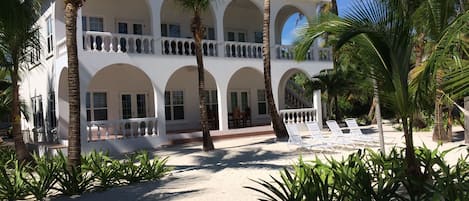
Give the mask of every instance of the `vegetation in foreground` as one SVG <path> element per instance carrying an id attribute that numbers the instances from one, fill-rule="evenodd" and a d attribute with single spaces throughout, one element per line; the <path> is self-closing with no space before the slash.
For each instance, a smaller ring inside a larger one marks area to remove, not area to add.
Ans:
<path id="1" fill-rule="evenodd" d="M 160 179 L 167 174 L 171 169 L 166 166 L 167 158 L 151 157 L 148 152 L 143 151 L 128 155 L 122 160 L 113 159 L 106 153 L 96 151 L 82 157 L 82 165 L 81 170 L 77 168 L 69 169 L 67 158 L 61 153 L 54 157 L 42 157 L 34 156 L 34 162 L 23 164 L 16 159 L 15 152 L 9 149 L 1 149 L 0 154 L 0 200 L 14 200 L 23 199 L 28 196 L 32 196 L 37 200 L 42 200 L 51 194 L 51 189 L 64 195 L 78 195 L 88 191 L 105 190 L 112 187 L 146 181 L 155 181 Z"/>
<path id="2" fill-rule="evenodd" d="M 344 200 L 400 200 L 404 201 L 419 200 L 441 200 L 456 201 L 469 200 L 469 171 L 468 156 L 459 158 L 455 165 L 448 164 L 444 158 L 449 153 L 459 149 L 455 148 L 443 151 L 437 149 L 431 150 L 426 147 L 418 147 L 415 152 L 419 167 L 422 171 L 424 177 L 416 177 L 408 176 L 405 171 L 405 149 L 394 148 L 389 154 L 383 155 L 368 149 L 358 151 L 341 160 L 329 159 L 325 163 L 319 160 L 309 161 L 304 161 L 300 158 L 299 162 L 290 169 L 285 169 L 280 172 L 280 179 L 272 177 L 273 182 L 262 180 L 254 181 L 262 187 L 245 187 L 261 193 L 265 196 L 259 200 Z"/>

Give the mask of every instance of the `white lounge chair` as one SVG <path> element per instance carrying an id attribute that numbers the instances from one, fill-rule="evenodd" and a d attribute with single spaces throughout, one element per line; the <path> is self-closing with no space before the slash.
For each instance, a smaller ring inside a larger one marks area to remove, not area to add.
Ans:
<path id="1" fill-rule="evenodd" d="M 329 138 L 325 138 L 319 127 L 319 126 L 318 122 L 308 122 L 307 121 L 306 126 L 311 137 L 312 144 L 316 145 L 314 146 L 319 146 L 324 148 L 325 149 L 333 151 L 332 150 L 334 145 L 336 144 L 335 139 Z"/>
<path id="2" fill-rule="evenodd" d="M 324 143 L 308 143 L 304 141 L 303 140 L 301 136 L 298 128 L 298 124 L 286 124 L 286 126 L 289 136 L 288 142 L 289 144 L 301 146 L 303 148 L 309 149 L 312 150 L 318 148 L 319 151 L 323 151 L 325 150 L 330 151 L 330 149 L 331 147 Z"/>
<path id="3" fill-rule="evenodd" d="M 348 118 L 344 120 L 347 126 L 350 131 L 350 133 L 353 137 L 358 139 L 359 140 L 366 142 L 374 143 L 378 143 L 378 140 L 373 138 L 374 137 L 363 134 L 355 118 Z"/>
<path id="4" fill-rule="evenodd" d="M 344 145 L 351 145 L 354 147 L 355 147 L 355 143 L 351 140 L 353 139 L 347 137 L 342 131 L 342 130 L 335 120 L 327 120 L 326 123 L 330 130 L 333 137 L 336 141 L 336 143 L 338 143 Z"/>

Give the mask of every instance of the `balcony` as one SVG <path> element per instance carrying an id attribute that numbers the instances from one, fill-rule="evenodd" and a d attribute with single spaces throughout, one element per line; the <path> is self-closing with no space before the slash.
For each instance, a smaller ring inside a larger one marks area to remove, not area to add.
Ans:
<path id="1" fill-rule="evenodd" d="M 84 36 L 83 47 L 85 51 L 128 54 L 166 55 L 183 56 L 195 56 L 195 47 L 193 39 L 168 37 L 161 37 L 161 52 L 156 52 L 154 36 L 143 35 L 121 34 L 106 32 L 85 31 L 82 36 Z M 202 45 L 203 56 L 214 57 L 242 58 L 257 59 L 262 59 L 262 43 L 239 42 L 229 41 L 203 40 Z M 306 61 L 331 61 L 332 53 L 330 48 L 311 48 L 306 57 Z M 276 45 L 272 53 L 272 57 L 279 60 L 294 60 L 294 46 Z M 222 47 L 223 54 L 220 54 L 219 47 Z"/>

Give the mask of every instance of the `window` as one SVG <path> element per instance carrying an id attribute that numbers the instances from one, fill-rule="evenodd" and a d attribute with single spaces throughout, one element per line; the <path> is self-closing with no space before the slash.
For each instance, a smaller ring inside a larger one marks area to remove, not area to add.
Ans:
<path id="1" fill-rule="evenodd" d="M 218 105 L 217 94 L 217 90 L 206 90 L 205 93 L 205 104 L 207 109 L 207 113 L 210 115 L 216 115 L 218 112 Z"/>
<path id="2" fill-rule="evenodd" d="M 235 41 L 235 33 L 233 32 L 228 32 L 228 41 Z"/>
<path id="3" fill-rule="evenodd" d="M 88 30 L 87 27 L 88 27 L 87 18 L 86 16 L 82 16 L 82 31 L 87 31 Z"/>
<path id="4" fill-rule="evenodd" d="M 34 128 L 41 128 L 44 126 L 43 109 L 42 100 L 42 96 L 36 96 L 32 98 L 31 99 L 33 116 L 33 120 Z"/>
<path id="5" fill-rule="evenodd" d="M 104 28 L 103 19 L 104 18 L 98 17 L 89 17 L 89 29 L 87 30 L 91 31 L 95 31 L 102 32 L 104 31 L 103 26 Z"/>
<path id="6" fill-rule="evenodd" d="M 86 95 L 86 99 L 87 117 L 87 121 L 95 121 L 106 120 L 108 119 L 107 108 L 107 96 L 106 92 L 95 92 L 91 93 L 89 91 Z"/>
<path id="7" fill-rule="evenodd" d="M 53 24 L 51 16 L 50 16 L 46 18 L 46 24 L 47 31 L 46 29 L 47 45 L 47 50 L 50 55 L 52 53 L 54 48 L 53 39 L 53 33 L 52 24 Z"/>
<path id="8" fill-rule="evenodd" d="M 255 43 L 263 43 L 263 32 L 254 32 L 255 39 Z"/>
<path id="9" fill-rule="evenodd" d="M 181 37 L 180 29 L 180 25 L 174 24 L 161 24 L 161 33 L 163 37 Z"/>
<path id="10" fill-rule="evenodd" d="M 265 89 L 259 89 L 258 91 L 257 89 L 258 106 L 258 114 L 260 115 L 267 114 L 268 109 L 267 108 L 266 93 Z"/>
<path id="11" fill-rule="evenodd" d="M 128 34 L 128 27 L 127 23 L 119 22 L 118 25 L 118 33 L 123 34 Z"/>
<path id="12" fill-rule="evenodd" d="M 143 25 L 141 24 L 133 24 L 133 34 L 138 35 L 142 35 L 143 33 Z"/>
<path id="13" fill-rule="evenodd" d="M 48 103 L 48 107 L 49 125 L 49 129 L 52 129 L 57 127 L 57 122 L 55 104 L 55 92 L 50 92 L 49 95 Z"/>
<path id="14" fill-rule="evenodd" d="M 238 33 L 238 42 L 246 42 L 245 35 L 245 33 Z"/>
<path id="15" fill-rule="evenodd" d="M 166 120 L 180 120 L 184 119 L 184 95 L 183 91 L 165 91 L 165 108 Z"/>
<path id="16" fill-rule="evenodd" d="M 206 29 L 204 39 L 211 40 L 215 40 L 215 32 L 214 28 L 210 27 L 206 27 Z"/>
<path id="17" fill-rule="evenodd" d="M 227 32 L 228 41 L 232 41 L 245 42 L 247 41 L 246 37 L 246 33 L 244 32 L 236 32 L 231 31 Z"/>

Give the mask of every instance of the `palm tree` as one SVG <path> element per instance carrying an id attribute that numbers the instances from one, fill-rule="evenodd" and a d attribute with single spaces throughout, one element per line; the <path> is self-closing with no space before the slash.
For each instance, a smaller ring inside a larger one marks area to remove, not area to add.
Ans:
<path id="1" fill-rule="evenodd" d="M 35 24 L 40 15 L 39 16 L 40 5 L 38 1 L 34 0 L 5 0 L 0 3 L 0 63 L 4 64 L 11 77 L 12 95 L 11 122 L 12 120 L 12 133 L 14 138 L 16 155 L 19 161 L 25 161 L 31 159 L 31 157 L 26 148 L 21 131 L 21 122 L 20 105 L 19 88 L 20 74 L 25 66 L 28 57 L 26 56 L 29 52 L 40 48 L 40 44 L 38 34 L 38 28 Z"/>
<path id="2" fill-rule="evenodd" d="M 413 31 L 411 21 L 411 7 L 404 2 L 388 0 L 380 1 L 369 1 L 365 4 L 356 3 L 343 19 L 338 18 L 337 16 L 329 15 L 323 17 L 319 24 L 306 28 L 299 40 L 299 44 L 296 49 L 298 59 L 303 58 L 316 38 L 327 32 L 332 33 L 338 37 L 335 47 L 338 49 L 344 45 L 348 41 L 355 40 L 362 46 L 368 46 L 376 55 L 382 65 L 374 65 L 372 70 L 374 78 L 380 81 L 380 89 L 386 91 L 388 96 L 393 100 L 391 103 L 398 116 L 402 123 L 406 144 L 406 170 L 409 175 L 421 175 L 415 155 L 413 143 L 412 126 L 412 119 L 415 109 L 415 99 L 409 88 L 408 78 L 410 70 L 412 46 L 413 48 L 412 37 Z"/>
<path id="3" fill-rule="evenodd" d="M 263 52 L 264 74 L 264 80 L 267 100 L 269 112 L 272 122 L 274 131 L 277 139 L 282 140 L 287 138 L 288 134 L 285 126 L 277 111 L 273 96 L 272 89 L 271 64 L 270 39 L 270 0 L 264 0 L 264 8 L 263 31 Z"/>
<path id="4" fill-rule="evenodd" d="M 201 15 L 203 11 L 207 9 L 210 3 L 210 0 L 178 0 L 181 5 L 185 8 L 191 9 L 193 13 L 191 28 L 193 35 L 195 43 L 195 54 L 197 63 L 198 71 L 199 100 L 199 104 L 201 124 L 203 136 L 203 151 L 209 151 L 214 150 L 213 140 L 210 135 L 210 130 L 208 122 L 208 118 L 207 109 L 205 105 L 205 88 L 204 67 L 202 50 L 201 45 L 204 34 L 204 29 L 202 26 L 202 22 Z"/>
<path id="5" fill-rule="evenodd" d="M 77 31 L 76 27 L 77 23 L 77 12 L 80 7 L 82 7 L 84 0 L 65 0 L 65 17 L 66 37 L 66 41 L 68 61 L 69 106 L 69 135 L 68 158 L 68 169 L 76 169 L 80 170 L 81 164 L 81 153 L 80 120 L 80 89 L 79 68 L 77 50 L 77 37 L 76 35 Z"/>

